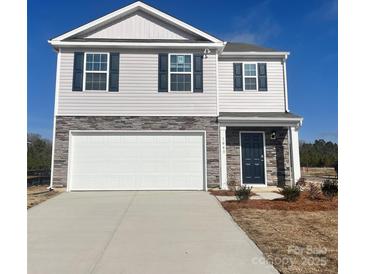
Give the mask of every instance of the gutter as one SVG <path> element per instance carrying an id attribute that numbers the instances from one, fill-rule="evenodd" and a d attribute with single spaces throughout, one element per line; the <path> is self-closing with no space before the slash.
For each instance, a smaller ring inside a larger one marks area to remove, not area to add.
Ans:
<path id="1" fill-rule="evenodd" d="M 222 56 L 232 57 L 236 57 L 253 56 L 266 56 L 281 57 L 288 58 L 286 57 L 290 55 L 290 52 L 263 52 L 250 51 L 246 52 L 222 52 Z"/>

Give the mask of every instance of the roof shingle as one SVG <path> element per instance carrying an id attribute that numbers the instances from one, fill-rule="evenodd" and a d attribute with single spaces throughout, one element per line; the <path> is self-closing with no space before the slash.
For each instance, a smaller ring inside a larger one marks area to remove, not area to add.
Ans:
<path id="1" fill-rule="evenodd" d="M 224 52 L 278 52 L 278 50 L 267 48 L 252 44 L 242 43 L 227 42 L 227 43 L 224 49 Z"/>

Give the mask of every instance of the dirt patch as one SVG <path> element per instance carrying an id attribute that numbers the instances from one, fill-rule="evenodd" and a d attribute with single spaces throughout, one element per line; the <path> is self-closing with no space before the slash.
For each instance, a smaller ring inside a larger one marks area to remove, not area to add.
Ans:
<path id="1" fill-rule="evenodd" d="M 338 206 L 338 202 L 337 198 L 329 199 L 323 197 L 317 200 L 309 200 L 307 192 L 302 192 L 298 200 L 294 202 L 289 202 L 282 199 L 270 200 L 258 200 L 236 201 L 228 201 L 222 202 L 223 207 L 228 211 L 230 211 L 242 208 L 260 209 L 269 210 L 284 210 L 288 211 L 292 210 L 297 211 L 320 211 L 337 210 Z"/>
<path id="2" fill-rule="evenodd" d="M 258 246 L 263 251 L 268 262 L 272 263 L 281 273 L 288 274 L 301 274 L 305 273 L 318 274 L 322 274 L 337 273 L 338 265 L 337 210 L 327 211 L 317 211 L 313 212 L 305 211 L 275 210 L 246 208 L 229 209 L 229 211 L 233 218 L 243 230 L 247 232 L 249 236 Z"/>
<path id="3" fill-rule="evenodd" d="M 63 192 L 64 190 L 63 188 L 59 188 L 55 189 L 52 191 L 47 190 L 48 184 L 47 186 L 41 185 L 37 185 L 39 186 L 32 186 L 27 188 L 27 207 L 28 209 L 55 196 Z"/>

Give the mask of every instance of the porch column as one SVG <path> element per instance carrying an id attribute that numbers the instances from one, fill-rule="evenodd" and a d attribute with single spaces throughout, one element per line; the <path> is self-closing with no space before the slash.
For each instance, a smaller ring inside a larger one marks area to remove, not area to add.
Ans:
<path id="1" fill-rule="evenodd" d="M 293 181 L 294 184 L 300 179 L 301 175 L 300 163 L 299 144 L 299 134 L 298 136 L 299 127 L 290 127 L 291 141 L 292 161 L 293 167 L 292 168 L 294 183 Z"/>
<path id="2" fill-rule="evenodd" d="M 227 167 L 226 148 L 226 127 L 224 126 L 220 126 L 219 134 L 220 142 L 220 185 L 221 189 L 228 189 L 227 180 Z"/>

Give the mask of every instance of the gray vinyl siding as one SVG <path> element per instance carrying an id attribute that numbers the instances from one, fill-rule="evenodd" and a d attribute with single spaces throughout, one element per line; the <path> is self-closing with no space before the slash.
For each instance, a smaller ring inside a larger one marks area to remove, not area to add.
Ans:
<path id="1" fill-rule="evenodd" d="M 196 40 L 196 36 L 192 34 L 186 32 L 162 21 L 153 16 L 149 15 L 142 11 L 137 11 L 137 12 L 122 18 L 112 24 L 102 28 L 93 31 L 85 34 L 81 37 L 88 38 L 96 38 L 129 39 L 166 39 L 189 40 Z"/>
<path id="2" fill-rule="evenodd" d="M 285 97 L 284 86 L 283 67 L 281 59 L 254 59 L 234 58 L 220 57 L 218 62 L 219 80 L 219 112 L 281 112 L 285 111 Z M 234 91 L 233 82 L 233 63 L 246 62 L 263 62 L 267 63 L 267 79 L 268 91 Z"/>
<path id="3" fill-rule="evenodd" d="M 171 53 L 180 51 L 174 50 L 120 50 L 119 92 L 94 91 L 72 92 L 73 58 L 73 52 L 76 50 L 67 49 L 63 49 L 60 58 L 60 68 L 58 98 L 57 102 L 56 115 L 95 115 L 146 116 L 215 116 L 217 113 L 216 58 L 215 53 L 209 55 L 207 59 L 204 59 L 204 76 L 203 83 L 204 89 L 203 93 L 181 92 L 158 92 L 158 53 L 161 52 Z M 97 52 L 104 52 L 116 51 L 115 50 L 97 50 Z M 190 52 L 183 51 L 185 54 Z"/>

